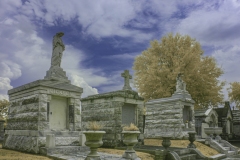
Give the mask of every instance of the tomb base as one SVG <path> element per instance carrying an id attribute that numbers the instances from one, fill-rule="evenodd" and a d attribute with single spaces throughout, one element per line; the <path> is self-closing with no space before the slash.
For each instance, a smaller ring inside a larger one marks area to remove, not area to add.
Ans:
<path id="1" fill-rule="evenodd" d="M 79 146 L 80 140 L 79 136 L 81 132 L 77 131 L 41 131 L 21 130 L 6 130 L 5 138 L 3 146 L 3 148 L 10 149 L 18 150 L 21 151 L 35 153 L 39 153 L 41 152 L 40 148 L 45 147 L 47 142 L 46 141 L 46 137 L 51 134 L 55 136 L 55 142 L 56 148 L 60 146 L 73 147 Z"/>
<path id="2" fill-rule="evenodd" d="M 89 147 L 85 146 L 58 146 L 54 148 L 41 147 L 39 151 L 40 154 L 45 155 L 60 154 L 65 154 L 74 153 L 81 152 L 90 151 Z"/>

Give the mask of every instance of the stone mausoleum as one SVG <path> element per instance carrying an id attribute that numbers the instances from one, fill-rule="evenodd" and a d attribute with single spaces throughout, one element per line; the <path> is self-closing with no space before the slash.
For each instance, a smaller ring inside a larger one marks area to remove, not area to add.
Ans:
<path id="1" fill-rule="evenodd" d="M 60 66 L 63 50 L 64 52 L 65 47 L 61 39 L 64 33 L 60 32 L 55 35 L 53 39 L 53 46 L 51 66 L 44 78 L 12 89 L 8 91 L 10 104 L 7 122 L 8 122 L 5 134 L 5 138 L 3 146 L 5 148 L 35 153 L 43 152 L 45 146 L 46 148 L 46 136 L 50 134 L 55 135 L 55 146 L 75 146 L 79 145 L 79 132 L 81 129 L 80 104 L 80 100 L 83 89 L 79 87 L 72 85 L 68 79 L 65 72 Z"/>
<path id="2" fill-rule="evenodd" d="M 132 90 L 130 86 L 129 81 L 132 77 L 126 69 L 122 75 L 125 79 L 125 83 L 123 89 L 117 91 L 89 96 L 85 98 L 81 99 L 82 113 L 82 128 L 86 130 L 87 123 L 90 121 L 97 121 L 104 125 L 103 129 L 106 133 L 103 138 L 104 146 L 113 147 L 121 145 L 122 140 L 122 136 L 121 134 L 122 130 L 122 126 L 128 124 L 133 123 L 139 128 L 141 133 L 143 133 L 143 98 L 139 96 L 137 92 Z M 141 134 L 139 141 L 143 140 L 143 134 Z"/>
<path id="3" fill-rule="evenodd" d="M 189 131 L 195 131 L 194 107 L 194 101 L 191 96 L 186 89 L 186 85 L 183 81 L 180 73 L 177 78 L 176 92 L 171 96 L 172 97 L 151 100 L 146 103 L 146 108 L 145 127 L 144 134 L 145 138 L 161 138 L 162 136 L 169 135 L 174 139 L 187 139 Z"/>

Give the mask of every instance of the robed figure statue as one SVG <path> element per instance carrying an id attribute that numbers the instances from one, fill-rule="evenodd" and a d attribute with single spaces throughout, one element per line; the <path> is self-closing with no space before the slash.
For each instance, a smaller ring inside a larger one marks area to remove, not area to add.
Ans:
<path id="1" fill-rule="evenodd" d="M 62 56 L 64 49 L 65 51 L 65 46 L 61 38 L 64 34 L 63 32 L 58 32 L 60 33 L 56 33 L 56 34 L 53 38 L 53 43 L 52 41 L 53 45 L 52 55 L 51 62 L 51 67 L 56 67 L 54 66 L 60 67 L 61 63 Z"/>

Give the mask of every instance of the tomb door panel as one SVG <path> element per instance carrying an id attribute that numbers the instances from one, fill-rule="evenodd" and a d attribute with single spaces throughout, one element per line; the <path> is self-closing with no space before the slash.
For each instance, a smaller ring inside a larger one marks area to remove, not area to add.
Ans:
<path id="1" fill-rule="evenodd" d="M 52 96 L 52 97 L 49 108 L 49 121 L 50 129 L 57 130 L 66 130 L 67 109 L 67 98 L 62 97 L 58 97 Z"/>
<path id="2" fill-rule="evenodd" d="M 191 111 L 189 106 L 184 106 L 183 111 L 183 121 L 185 124 L 187 120 L 188 122 L 191 121 L 190 115 L 191 117 Z"/>
<path id="3" fill-rule="evenodd" d="M 128 124 L 132 123 L 136 124 L 136 118 L 135 120 L 136 114 L 136 109 L 135 105 L 129 104 L 125 104 L 122 108 L 122 124 Z"/>

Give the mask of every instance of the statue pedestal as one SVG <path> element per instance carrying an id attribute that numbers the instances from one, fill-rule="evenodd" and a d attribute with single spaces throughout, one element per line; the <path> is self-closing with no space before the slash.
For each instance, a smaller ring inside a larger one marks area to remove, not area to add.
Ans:
<path id="1" fill-rule="evenodd" d="M 69 81 L 67 75 L 66 77 L 66 73 L 61 67 L 55 66 L 51 66 L 49 70 L 46 72 L 46 77 L 45 75 L 44 79 L 51 80 L 57 80 L 68 82 L 70 83 L 70 79 Z"/>

